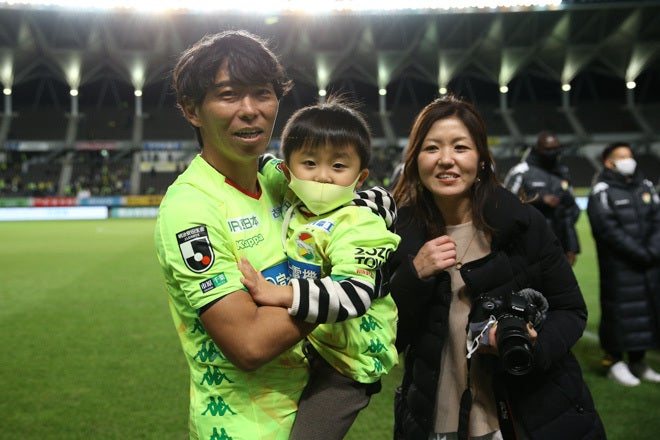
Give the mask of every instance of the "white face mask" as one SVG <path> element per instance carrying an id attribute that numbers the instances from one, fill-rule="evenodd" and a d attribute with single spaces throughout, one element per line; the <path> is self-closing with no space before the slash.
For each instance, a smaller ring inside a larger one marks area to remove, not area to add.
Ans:
<path id="1" fill-rule="evenodd" d="M 616 170 L 621 174 L 625 176 L 631 176 L 635 173 L 637 163 L 636 163 L 635 159 L 631 158 L 626 158 L 614 161 L 613 162 Z"/>
<path id="2" fill-rule="evenodd" d="M 349 202 L 355 198 L 354 191 L 360 176 L 349 186 L 342 186 L 334 184 L 303 180 L 299 180 L 291 172 L 289 186 L 292 190 L 312 213 L 319 215 L 330 211 Z"/>

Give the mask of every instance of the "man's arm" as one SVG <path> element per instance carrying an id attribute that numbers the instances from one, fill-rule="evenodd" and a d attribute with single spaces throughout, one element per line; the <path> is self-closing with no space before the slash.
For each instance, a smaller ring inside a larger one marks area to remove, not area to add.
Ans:
<path id="1" fill-rule="evenodd" d="M 218 347 L 229 360 L 240 369 L 246 371 L 253 371 L 264 365 L 292 347 L 314 329 L 315 325 L 293 319 L 285 308 L 265 306 L 258 307 L 247 292 L 240 290 L 227 295 L 202 312 L 200 318 L 209 335 Z"/>

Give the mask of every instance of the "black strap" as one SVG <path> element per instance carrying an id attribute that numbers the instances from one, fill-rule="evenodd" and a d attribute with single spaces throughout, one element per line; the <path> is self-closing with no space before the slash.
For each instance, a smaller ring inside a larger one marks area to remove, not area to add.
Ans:
<path id="1" fill-rule="evenodd" d="M 467 362 L 467 384 L 466 388 L 462 394 L 460 401 L 459 416 L 458 432 L 457 432 L 459 440 L 468 440 L 469 436 L 469 422 L 472 403 L 472 395 L 470 387 L 470 360 L 468 357 Z"/>
<path id="2" fill-rule="evenodd" d="M 513 417 L 509 403 L 508 394 L 504 385 L 504 381 L 502 377 L 494 377 L 493 386 L 496 402 L 498 419 L 502 435 L 504 440 L 517 440 L 518 438 Z"/>

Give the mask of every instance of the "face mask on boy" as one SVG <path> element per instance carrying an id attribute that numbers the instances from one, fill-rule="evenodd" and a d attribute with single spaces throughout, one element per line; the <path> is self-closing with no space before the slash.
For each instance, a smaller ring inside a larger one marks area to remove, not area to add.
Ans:
<path id="1" fill-rule="evenodd" d="M 320 215 L 333 210 L 353 200 L 354 196 L 354 191 L 360 176 L 349 186 L 342 186 L 334 184 L 297 179 L 291 172 L 289 186 L 311 212 L 317 215 Z"/>

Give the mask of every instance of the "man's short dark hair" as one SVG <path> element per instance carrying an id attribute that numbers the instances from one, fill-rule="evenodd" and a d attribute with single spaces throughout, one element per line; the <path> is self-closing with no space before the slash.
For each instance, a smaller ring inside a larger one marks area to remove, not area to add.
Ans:
<path id="1" fill-rule="evenodd" d="M 613 142 L 607 145 L 603 150 L 601 154 L 601 162 L 604 163 L 612 153 L 615 149 L 622 147 L 626 147 L 632 150 L 629 143 L 624 142 L 620 141 L 616 141 L 618 142 Z"/>
<path id="2" fill-rule="evenodd" d="M 234 30 L 205 36 L 181 53 L 172 73 L 173 80 L 172 85 L 175 92 L 178 106 L 183 110 L 186 104 L 200 105 L 208 92 L 214 84 L 217 73 L 222 66 L 226 65 L 230 79 L 235 82 L 242 85 L 253 85 L 272 84 L 276 96 L 279 101 L 292 87 L 292 82 L 287 76 L 283 67 L 277 57 L 267 46 L 266 41 L 257 36 L 246 31 Z M 200 130 L 195 128 L 198 143 L 202 146 Z"/>

